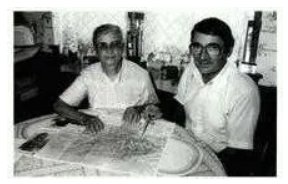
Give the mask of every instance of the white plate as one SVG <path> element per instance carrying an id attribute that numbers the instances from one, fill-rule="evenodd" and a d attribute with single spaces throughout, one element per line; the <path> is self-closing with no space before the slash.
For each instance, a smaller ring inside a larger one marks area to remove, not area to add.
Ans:
<path id="1" fill-rule="evenodd" d="M 174 139 L 171 138 L 168 142 L 164 151 L 161 159 L 158 166 L 158 171 L 160 175 L 182 175 L 180 176 L 186 175 L 190 173 L 192 173 L 198 168 L 201 163 L 203 158 L 203 154 L 200 149 L 196 146 L 193 146 L 182 141 Z"/>

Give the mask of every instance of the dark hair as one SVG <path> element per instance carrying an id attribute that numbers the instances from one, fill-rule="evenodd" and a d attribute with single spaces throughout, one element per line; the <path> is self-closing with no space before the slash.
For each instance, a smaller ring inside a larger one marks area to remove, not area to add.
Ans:
<path id="1" fill-rule="evenodd" d="M 217 18 L 213 17 L 209 18 L 207 18 L 201 21 L 196 24 L 191 32 L 191 42 L 194 37 L 196 31 L 197 32 L 198 32 L 210 35 L 218 36 L 223 40 L 225 49 L 224 52 L 227 53 L 229 52 L 230 48 L 233 48 L 234 44 L 234 38 L 232 34 L 232 32 L 229 26 L 223 21 Z"/>
<path id="2" fill-rule="evenodd" d="M 97 40 L 99 37 L 99 36 L 104 34 L 111 33 L 111 32 L 115 34 L 121 38 L 122 41 L 123 39 L 123 35 L 120 27 L 116 25 L 110 24 L 104 24 L 99 26 L 94 30 L 93 35 L 92 41 L 94 46 L 96 45 Z"/>

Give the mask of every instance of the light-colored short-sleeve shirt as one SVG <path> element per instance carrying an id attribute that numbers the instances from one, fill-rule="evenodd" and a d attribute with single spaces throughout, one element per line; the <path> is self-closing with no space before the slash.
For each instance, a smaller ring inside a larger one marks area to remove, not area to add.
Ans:
<path id="1" fill-rule="evenodd" d="M 192 60 L 185 70 L 180 81 L 177 94 L 175 98 L 184 105 L 186 116 L 186 127 L 192 130 L 197 137 L 208 144 L 213 149 L 217 152 L 221 151 L 227 147 L 243 149 L 253 149 L 253 137 L 256 124 L 258 119 L 260 102 L 259 93 L 258 89 L 254 81 L 245 74 L 239 72 L 234 64 L 227 62 L 227 63 L 217 76 L 207 83 L 204 83 L 200 74 L 193 61 Z"/>
<path id="2" fill-rule="evenodd" d="M 96 63 L 91 65 L 82 71 L 80 75 L 76 79 L 69 88 L 60 95 L 60 99 L 66 103 L 72 106 L 77 106 L 84 98 L 88 96 L 89 103 L 91 108 L 119 108 L 124 109 L 130 106 L 138 105 L 142 105 L 146 103 L 157 103 L 158 99 L 154 89 L 148 72 L 136 64 L 127 60 L 123 59 L 122 65 L 120 70 L 115 80 L 112 81 L 108 76 L 104 73 L 100 63 Z"/>

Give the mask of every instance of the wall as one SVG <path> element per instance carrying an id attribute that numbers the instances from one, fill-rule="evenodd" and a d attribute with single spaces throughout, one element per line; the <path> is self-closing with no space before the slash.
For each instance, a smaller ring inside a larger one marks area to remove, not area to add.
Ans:
<path id="1" fill-rule="evenodd" d="M 101 11 L 97 10 L 92 12 L 76 11 L 53 11 L 53 23 L 55 39 L 55 44 L 60 45 L 61 50 L 64 45 L 68 45 L 72 51 L 76 51 L 79 43 L 91 44 L 93 30 L 98 26 L 104 23 L 111 23 L 116 24 L 122 28 L 124 33 L 127 31 L 126 24 L 126 12 L 122 11 Z"/>
<path id="2" fill-rule="evenodd" d="M 218 9 L 198 9 L 196 10 L 144 10 L 145 16 L 143 27 L 144 31 L 143 40 L 143 59 L 147 59 L 148 55 L 152 52 L 156 54 L 160 52 L 170 54 L 173 60 L 177 60 L 182 55 L 188 52 L 188 48 L 190 37 L 190 33 L 191 29 L 196 22 L 206 17 L 215 16 L 224 20 L 231 26 L 236 42 L 234 51 L 230 59 L 235 62 L 240 57 L 245 34 L 247 21 L 253 14 L 253 12 L 236 10 L 236 9 L 225 10 L 221 9 L 217 10 Z M 79 43 L 91 44 L 92 33 L 95 27 L 103 23 L 107 23 L 108 22 L 118 24 L 123 29 L 124 33 L 127 31 L 128 24 L 127 17 L 127 10 L 109 10 L 105 11 L 82 12 L 76 11 L 53 11 L 53 23 L 55 39 L 55 43 L 63 47 L 63 45 L 68 45 L 72 50 L 76 51 Z"/>
<path id="3" fill-rule="evenodd" d="M 195 23 L 203 18 L 211 16 L 215 16 L 220 18 L 227 22 L 231 27 L 236 41 L 234 50 L 230 60 L 235 61 L 242 58 L 243 47 L 244 43 L 248 19 L 253 19 L 253 12 L 233 9 L 213 9 L 181 10 L 157 10 L 144 10 L 145 16 L 143 27 L 144 31 L 143 40 L 143 59 L 147 60 L 148 55 L 153 52 L 156 56 L 160 53 L 170 56 L 168 58 L 177 63 L 187 55 L 190 36 L 190 31 Z M 116 24 L 122 28 L 124 33 L 127 31 L 128 24 L 127 15 L 127 10 L 122 9 L 118 10 L 108 10 L 102 11 L 91 11 L 87 12 L 81 11 L 52 11 L 53 26 L 49 21 L 51 17 L 51 12 L 39 12 L 27 11 L 21 14 L 27 22 L 29 27 L 33 28 L 35 32 L 35 41 L 39 43 L 54 44 L 60 45 L 61 52 L 63 45 L 68 45 L 74 51 L 78 51 L 78 43 L 83 43 L 87 45 L 91 45 L 92 33 L 95 27 L 108 22 Z M 277 16 L 276 12 L 272 12 L 264 11 L 262 18 L 262 27 L 260 33 L 256 63 L 257 63 L 257 72 L 263 74 L 263 79 L 259 81 L 259 84 L 267 86 L 277 86 L 276 64 L 277 56 Z M 45 19 L 42 18 L 45 14 Z"/>
<path id="4" fill-rule="evenodd" d="M 276 76 L 277 70 L 277 65 L 276 67 L 277 59 L 277 16 L 276 12 L 263 12 L 262 19 L 262 27 L 260 33 L 258 48 L 257 59 L 256 58 L 257 66 L 257 72 L 262 74 L 263 75 L 263 79 L 259 81 L 259 84 L 266 86 L 277 86 L 277 74 Z"/>
<path id="5" fill-rule="evenodd" d="M 217 17 L 223 20 L 228 23 L 231 27 L 234 36 L 236 41 L 234 50 L 230 60 L 235 61 L 238 59 L 241 54 L 243 45 L 246 28 L 247 21 L 253 12 L 234 10 L 225 10 L 197 9 L 199 10 L 188 11 L 168 12 L 170 11 L 147 12 L 147 20 L 145 23 L 144 52 L 144 56 L 151 52 L 163 51 L 164 52 L 172 52 L 172 54 L 183 53 L 187 53 L 190 40 L 190 32 L 195 23 L 196 23 L 202 19 L 213 16 Z"/>
<path id="6" fill-rule="evenodd" d="M 145 15 L 143 26 L 143 59 L 147 60 L 148 55 L 153 52 L 156 56 L 160 55 L 168 56 L 168 60 L 178 63 L 187 57 L 188 48 L 190 37 L 190 32 L 195 23 L 206 17 L 215 16 L 224 20 L 230 25 L 236 42 L 232 55 L 229 59 L 234 62 L 242 59 L 245 37 L 247 26 L 247 21 L 253 19 L 254 11 L 248 11 L 232 9 L 217 9 L 177 10 L 163 10 L 147 9 L 142 11 Z M 127 14 L 128 10 L 108 10 L 86 12 L 80 11 L 53 11 L 53 24 L 55 43 L 61 46 L 61 50 L 64 45 L 69 45 L 71 50 L 77 51 L 79 42 L 87 45 L 91 45 L 92 33 L 95 27 L 108 22 L 116 24 L 122 28 L 124 33 L 127 31 L 128 25 Z M 263 79 L 259 83 L 266 86 L 277 86 L 276 81 L 276 59 L 277 54 L 276 35 L 276 13 L 263 11 L 262 26 L 260 33 L 258 50 L 256 62 L 257 64 L 257 71 L 263 75 Z"/>

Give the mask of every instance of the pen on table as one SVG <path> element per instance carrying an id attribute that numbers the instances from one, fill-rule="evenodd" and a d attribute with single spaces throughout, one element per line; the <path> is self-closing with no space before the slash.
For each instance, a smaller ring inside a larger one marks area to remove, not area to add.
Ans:
<path id="1" fill-rule="evenodd" d="M 148 120 L 146 120 L 143 130 L 141 135 L 141 139 L 142 139 L 147 129 L 149 124 L 153 121 L 151 116 L 150 118 L 149 116 Z"/>

